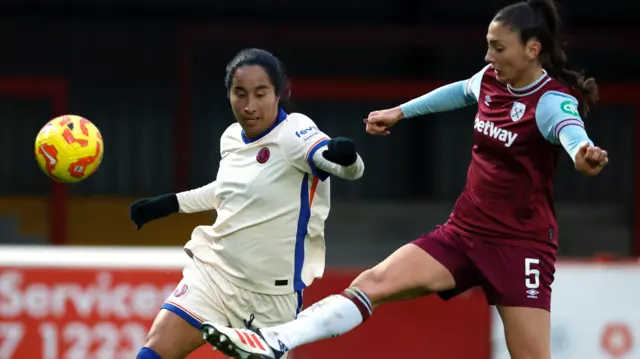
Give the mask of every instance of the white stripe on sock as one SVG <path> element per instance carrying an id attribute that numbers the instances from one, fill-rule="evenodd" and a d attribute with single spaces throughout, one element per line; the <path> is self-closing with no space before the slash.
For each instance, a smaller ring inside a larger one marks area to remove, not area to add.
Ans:
<path id="1" fill-rule="evenodd" d="M 370 300 L 366 294 L 361 290 L 357 288 L 354 288 L 356 292 L 357 293 L 358 293 L 361 299 L 365 299 L 364 300 L 371 311 L 371 304 Z"/>
<path id="2" fill-rule="evenodd" d="M 372 311 L 371 306 L 366 296 L 363 292 L 356 288 L 348 288 L 344 291 L 346 291 L 350 293 L 358 300 L 363 304 L 369 313 L 369 315 L 372 315 Z"/>

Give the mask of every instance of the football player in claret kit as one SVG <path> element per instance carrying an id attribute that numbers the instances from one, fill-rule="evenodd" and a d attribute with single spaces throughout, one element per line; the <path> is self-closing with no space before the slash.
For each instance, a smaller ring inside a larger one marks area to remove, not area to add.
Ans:
<path id="1" fill-rule="evenodd" d="M 292 322 L 268 328 L 234 331 L 216 324 L 212 330 L 220 349 L 231 356 L 273 359 L 298 346 L 345 333 L 366 320 L 378 306 L 386 302 L 419 297 L 435 292 L 446 300 L 478 285 L 483 288 L 490 304 L 496 305 L 503 321 L 508 349 L 513 359 L 550 359 L 550 301 L 557 249 L 558 231 L 553 202 L 553 187 L 557 160 L 563 149 L 571 157 L 577 170 L 588 176 L 596 176 L 608 162 L 607 152 L 594 145 L 587 135 L 582 119 L 597 95 L 596 82 L 566 68 L 566 55 L 558 44 L 559 17 L 553 0 L 532 0 L 505 7 L 496 14 L 488 29 L 487 66 L 469 79 L 445 86 L 395 108 L 372 112 L 365 121 L 367 132 L 374 135 L 389 135 L 391 128 L 404 118 L 452 110 L 477 103 L 478 110 L 473 123 L 474 141 L 466 185 L 446 223 L 399 249 L 378 265 L 364 272 L 342 294 L 329 296 L 305 310 Z M 254 335 L 260 339 L 260 348 L 243 340 L 242 335 Z M 381 336 L 396 329 L 380 327 Z M 407 320 L 429 320 L 429 318 L 407 318 Z"/>
<path id="2" fill-rule="evenodd" d="M 234 327 L 256 326 L 263 327 L 278 325 L 294 319 L 302 307 L 302 290 L 323 273 L 325 264 L 324 223 L 330 211 L 330 175 L 353 181 L 363 176 L 364 165 L 355 148 L 353 141 L 347 138 L 328 138 L 311 119 L 301 113 L 287 113 L 280 104 L 289 94 L 281 63 L 269 52 L 257 48 L 240 51 L 226 68 L 226 85 L 231 105 L 236 121 L 222 135 L 220 142 L 221 159 L 215 181 L 203 187 L 185 192 L 136 201 L 131 207 L 131 218 L 139 228 L 147 222 L 177 212 L 188 213 L 216 209 L 216 223 L 195 228 L 185 250 L 192 260 L 184 269 L 182 281 L 166 300 L 155 320 L 137 359 L 182 359 L 206 342 L 201 331 L 204 322 Z"/>

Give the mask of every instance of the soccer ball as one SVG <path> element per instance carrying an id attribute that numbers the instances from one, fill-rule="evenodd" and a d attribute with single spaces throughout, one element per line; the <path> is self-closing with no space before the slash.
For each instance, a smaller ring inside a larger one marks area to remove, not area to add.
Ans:
<path id="1" fill-rule="evenodd" d="M 66 183 L 73 183 L 82 181 L 92 175 L 97 169 L 102 161 L 104 150 L 103 139 L 97 127 L 87 119 L 74 115 L 66 115 L 52 119 L 41 129 L 36 138 L 35 145 L 35 155 L 38 163 L 43 172 L 55 181 Z"/>

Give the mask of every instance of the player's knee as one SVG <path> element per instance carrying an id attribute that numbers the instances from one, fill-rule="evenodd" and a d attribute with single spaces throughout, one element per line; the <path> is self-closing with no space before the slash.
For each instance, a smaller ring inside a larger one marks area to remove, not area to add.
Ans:
<path id="1" fill-rule="evenodd" d="M 535 350 L 529 351 L 521 349 L 512 350 L 510 347 L 509 352 L 512 359 L 551 359 L 550 354 L 543 353 L 542 354 L 543 350 Z"/>
<path id="2" fill-rule="evenodd" d="M 385 275 L 384 271 L 376 268 L 372 268 L 363 272 L 351 283 L 351 287 L 355 287 L 359 289 L 367 295 L 373 307 L 378 305 L 393 293 L 390 292 L 388 282 L 387 284 L 388 279 Z"/>
<path id="3" fill-rule="evenodd" d="M 175 313 L 165 310 L 161 310 L 153 323 L 145 341 L 143 349 L 140 351 L 138 359 L 183 359 L 193 351 L 205 343 L 199 330 L 188 323 Z M 154 358 L 153 354 L 157 355 Z"/>
<path id="4" fill-rule="evenodd" d="M 161 332 L 157 330 L 157 326 L 156 328 L 152 328 L 152 329 L 147 335 L 145 339 L 144 348 L 148 348 L 154 352 L 161 351 L 162 347 L 162 337 Z"/>
<path id="5" fill-rule="evenodd" d="M 156 330 L 152 330 L 147 336 L 144 346 L 140 351 L 135 359 L 183 359 L 188 354 L 189 350 L 183 347 L 185 344 L 176 343 Z"/>
<path id="6" fill-rule="evenodd" d="M 152 349 L 148 347 L 145 347 L 141 348 L 136 357 L 136 359 L 163 359 L 157 352 Z"/>
<path id="7" fill-rule="evenodd" d="M 162 336 L 157 330 L 151 330 L 148 334 L 145 341 L 144 345 L 141 349 L 136 359 L 171 359 L 175 358 L 177 353 L 171 351 L 173 350 L 163 343 Z"/>

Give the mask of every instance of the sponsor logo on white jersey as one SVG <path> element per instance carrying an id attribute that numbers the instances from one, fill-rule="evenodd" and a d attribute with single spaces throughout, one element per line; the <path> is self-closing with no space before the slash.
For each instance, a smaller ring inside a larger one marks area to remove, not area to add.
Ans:
<path id="1" fill-rule="evenodd" d="M 306 142 L 307 141 L 315 136 L 320 133 L 319 129 L 315 126 L 311 126 L 297 131 L 295 133 L 298 138 L 302 138 L 302 140 Z"/>
<path id="2" fill-rule="evenodd" d="M 487 136 L 491 137 L 500 141 L 504 143 L 505 147 L 511 147 L 515 140 L 518 136 L 518 134 L 508 130 L 500 128 L 494 125 L 494 123 L 490 121 L 484 121 L 476 117 L 474 124 L 474 129 L 479 132 Z"/>

